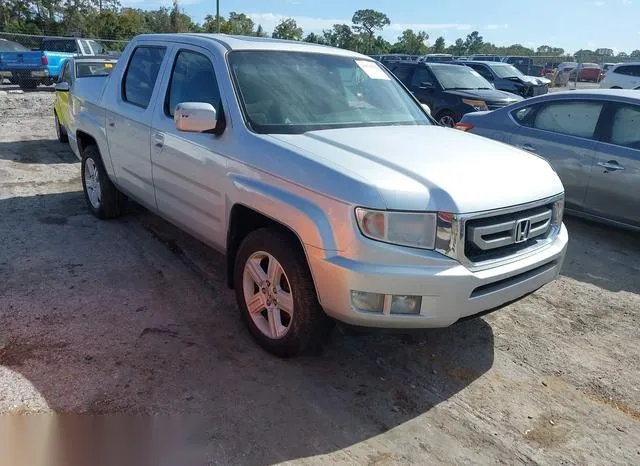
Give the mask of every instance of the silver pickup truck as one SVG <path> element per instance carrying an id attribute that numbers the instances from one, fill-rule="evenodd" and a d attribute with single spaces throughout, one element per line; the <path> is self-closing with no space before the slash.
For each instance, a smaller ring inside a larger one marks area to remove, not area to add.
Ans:
<path id="1" fill-rule="evenodd" d="M 234 288 L 243 321 L 259 344 L 278 356 L 291 356 L 320 346 L 334 320 L 367 327 L 410 328 L 442 327 L 497 308 L 529 294 L 557 277 L 565 255 L 568 236 L 563 223 L 563 186 L 547 161 L 503 144 L 436 125 L 404 86 L 374 60 L 354 52 L 299 42 L 205 34 L 140 35 L 129 43 L 96 101 L 84 103 L 68 139 L 80 160 L 87 207 L 100 219 L 121 216 L 127 197 L 133 199 L 225 254 L 229 285 Z"/>

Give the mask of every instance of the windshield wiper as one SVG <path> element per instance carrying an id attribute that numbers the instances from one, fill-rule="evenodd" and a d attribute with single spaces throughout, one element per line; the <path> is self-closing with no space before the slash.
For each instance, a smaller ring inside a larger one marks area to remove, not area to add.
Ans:
<path id="1" fill-rule="evenodd" d="M 451 87 L 449 88 L 444 89 L 446 90 L 474 90 L 474 88 L 466 87 Z"/>

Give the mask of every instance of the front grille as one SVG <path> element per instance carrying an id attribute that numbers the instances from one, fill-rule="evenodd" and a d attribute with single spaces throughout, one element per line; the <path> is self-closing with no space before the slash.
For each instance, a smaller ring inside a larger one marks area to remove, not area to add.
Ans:
<path id="1" fill-rule="evenodd" d="M 552 231 L 553 203 L 544 205 L 516 212 L 466 220 L 465 231 L 464 254 L 468 260 L 474 263 L 497 260 L 505 258 L 545 243 Z"/>

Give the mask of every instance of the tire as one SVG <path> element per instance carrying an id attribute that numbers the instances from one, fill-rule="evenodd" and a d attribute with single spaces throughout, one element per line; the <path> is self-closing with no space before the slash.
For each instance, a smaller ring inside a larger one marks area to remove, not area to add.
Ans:
<path id="1" fill-rule="evenodd" d="M 450 127 L 454 127 L 458 120 L 453 112 L 448 110 L 444 110 L 439 112 L 435 119 L 443 126 Z"/>
<path id="2" fill-rule="evenodd" d="M 296 243 L 298 239 L 273 227 L 254 230 L 242 242 L 237 253 L 234 266 L 234 277 L 236 296 L 242 319 L 253 338 L 263 349 L 279 357 L 285 358 L 320 350 L 333 325 L 333 321 L 327 316 L 318 301 L 312 278 L 304 255 Z M 269 282 L 269 264 L 274 265 L 273 270 L 279 270 L 274 266 L 279 265 L 282 273 L 272 274 L 278 284 Z M 259 275 L 262 287 L 256 284 L 255 274 Z M 252 301 L 253 313 L 248 309 Z"/>
<path id="3" fill-rule="evenodd" d="M 109 179 L 103 164 L 97 147 L 93 145 L 89 145 L 83 151 L 81 172 L 83 188 L 86 203 L 90 211 L 97 217 L 101 219 L 109 219 L 121 216 L 124 210 L 126 201 L 126 197 L 118 191 L 114 184 Z"/>
<path id="4" fill-rule="evenodd" d="M 60 123 L 56 112 L 54 112 L 55 123 L 56 131 L 57 138 L 59 142 L 63 143 L 67 143 L 68 141 L 68 136 L 66 130 Z"/>

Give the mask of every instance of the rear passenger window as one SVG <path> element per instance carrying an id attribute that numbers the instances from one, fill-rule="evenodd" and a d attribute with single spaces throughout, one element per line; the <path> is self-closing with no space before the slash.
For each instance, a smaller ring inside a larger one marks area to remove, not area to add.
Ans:
<path id="1" fill-rule="evenodd" d="M 640 107 L 621 107 L 617 110 L 613 119 L 611 133 L 611 143 L 636 149 L 640 149 Z"/>
<path id="2" fill-rule="evenodd" d="M 132 55 L 127 69 L 125 74 L 123 86 L 123 100 L 144 108 L 148 106 L 162 62 L 165 52 L 165 48 L 157 47 L 143 47 L 136 48 Z"/>
<path id="3" fill-rule="evenodd" d="M 213 67 L 209 59 L 205 56 L 199 53 L 185 50 L 181 50 L 177 55 L 172 73 L 171 79 L 165 104 L 165 113 L 170 116 L 173 116 L 175 108 L 179 103 L 188 102 L 200 102 L 209 103 L 218 111 L 220 111 L 220 95 Z"/>
<path id="4" fill-rule="evenodd" d="M 592 138 L 602 109 L 602 103 L 594 102 L 577 102 L 565 102 L 555 103 L 544 106 L 536 113 L 533 126 L 538 129 L 574 136 L 588 138 Z"/>

